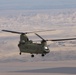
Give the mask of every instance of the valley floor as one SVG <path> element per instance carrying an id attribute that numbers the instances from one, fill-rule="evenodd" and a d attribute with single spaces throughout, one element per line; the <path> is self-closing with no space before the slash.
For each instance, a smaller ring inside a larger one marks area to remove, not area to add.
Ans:
<path id="1" fill-rule="evenodd" d="M 76 75 L 76 60 L 71 60 L 67 61 L 45 61 L 31 62 L 14 62 L 0 63 L 0 75 Z"/>

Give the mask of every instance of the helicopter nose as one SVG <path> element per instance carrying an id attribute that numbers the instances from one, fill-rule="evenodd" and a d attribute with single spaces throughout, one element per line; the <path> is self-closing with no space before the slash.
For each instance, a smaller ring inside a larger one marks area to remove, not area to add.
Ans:
<path id="1" fill-rule="evenodd" d="M 46 45 L 44 48 L 46 53 L 49 53 L 50 51 L 48 47 Z"/>
<path id="2" fill-rule="evenodd" d="M 51 51 L 49 49 L 44 51 L 46 51 L 46 53 L 48 53 Z"/>
<path id="3" fill-rule="evenodd" d="M 49 53 L 51 51 L 49 49 L 45 49 L 45 53 Z"/>

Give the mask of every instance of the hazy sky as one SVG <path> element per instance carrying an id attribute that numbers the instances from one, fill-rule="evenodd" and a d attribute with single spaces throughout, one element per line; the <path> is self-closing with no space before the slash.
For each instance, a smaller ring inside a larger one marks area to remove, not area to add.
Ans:
<path id="1" fill-rule="evenodd" d="M 57 9 L 70 8 L 76 8 L 76 0 L 0 0 L 0 10 L 9 10 L 7 9 L 11 10 L 9 9 L 14 10 L 16 9 L 17 10 L 29 9 L 27 10 L 32 9 Z"/>

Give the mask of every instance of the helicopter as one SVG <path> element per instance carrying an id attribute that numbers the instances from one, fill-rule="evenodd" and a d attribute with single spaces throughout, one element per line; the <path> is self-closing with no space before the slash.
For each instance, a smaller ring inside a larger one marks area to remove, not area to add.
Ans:
<path id="1" fill-rule="evenodd" d="M 41 54 L 42 58 L 43 57 L 50 52 L 50 50 L 47 44 L 47 41 L 53 41 L 53 42 L 57 41 L 61 41 L 72 40 L 76 40 L 76 38 L 72 38 L 62 39 L 55 39 L 51 40 L 53 39 L 49 40 L 51 39 L 47 40 L 45 39 L 38 34 L 36 33 L 38 32 L 51 31 L 51 30 L 35 31 L 33 32 L 24 32 L 26 33 L 14 31 L 7 30 L 3 30 L 1 31 L 13 33 L 20 34 L 20 40 L 18 45 L 20 52 L 19 54 L 21 55 L 23 53 L 30 53 L 32 58 L 33 56 L 34 58 L 34 54 Z M 30 41 L 27 35 L 28 34 L 30 33 L 33 33 L 41 39 L 40 43 L 34 43 L 31 39 Z"/>

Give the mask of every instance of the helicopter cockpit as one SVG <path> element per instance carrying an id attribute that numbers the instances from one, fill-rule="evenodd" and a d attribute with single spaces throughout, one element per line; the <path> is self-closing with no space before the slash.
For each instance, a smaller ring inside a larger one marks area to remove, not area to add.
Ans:
<path id="1" fill-rule="evenodd" d="M 44 51 L 47 53 L 51 52 L 50 51 L 48 47 L 46 46 L 44 46 Z"/>

